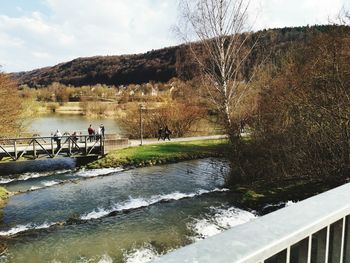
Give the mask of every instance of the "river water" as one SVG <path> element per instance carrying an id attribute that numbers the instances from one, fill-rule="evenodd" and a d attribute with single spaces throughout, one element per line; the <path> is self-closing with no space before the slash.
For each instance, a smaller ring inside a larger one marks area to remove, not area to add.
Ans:
<path id="1" fill-rule="evenodd" d="M 225 160 L 209 158 L 167 165 L 128 170 L 114 169 L 84 170 L 70 170 L 41 173 L 29 173 L 16 176 L 3 177 L 0 182 L 11 191 L 22 192 L 11 197 L 2 214 L 3 223 L 0 227 L 0 235 L 7 238 L 8 251 L 6 255 L 0 258 L 0 262 L 56 262 L 147 262 L 169 251 L 213 235 L 236 225 L 256 218 L 255 212 L 242 210 L 234 206 L 238 196 L 224 188 L 225 177 L 229 170 L 229 165 Z"/>

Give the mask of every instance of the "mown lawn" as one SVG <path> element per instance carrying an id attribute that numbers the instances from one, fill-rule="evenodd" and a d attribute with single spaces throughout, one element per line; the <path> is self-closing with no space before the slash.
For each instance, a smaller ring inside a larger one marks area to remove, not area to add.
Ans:
<path id="1" fill-rule="evenodd" d="M 115 151 L 110 153 L 104 157 L 88 165 L 88 168 L 103 168 L 125 166 L 149 166 L 158 164 L 175 162 L 185 160 L 195 159 L 208 157 L 223 156 L 229 152 L 229 144 L 227 140 L 201 140 L 203 141 L 180 142 L 170 142 L 165 144 L 147 145 L 136 147 L 132 147 Z"/>

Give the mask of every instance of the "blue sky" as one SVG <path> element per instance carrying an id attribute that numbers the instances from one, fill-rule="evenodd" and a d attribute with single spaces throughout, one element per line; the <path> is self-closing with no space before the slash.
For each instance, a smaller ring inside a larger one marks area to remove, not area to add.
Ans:
<path id="1" fill-rule="evenodd" d="M 4 72 L 11 72 L 29 70 L 41 67 L 50 66 L 79 57 L 102 55 L 117 55 L 144 52 L 150 50 L 178 44 L 179 40 L 170 29 L 177 23 L 178 16 L 177 12 L 178 0 L 0 0 L 0 64 Z M 252 0 L 252 9 L 258 13 L 254 28 L 257 29 L 290 26 L 297 26 L 319 24 L 326 24 L 330 18 L 334 18 L 343 6 L 350 8 L 349 0 Z"/>
<path id="2" fill-rule="evenodd" d="M 35 0 L 0 0 L 1 6 L 0 13 L 3 14 L 14 17 L 15 16 L 19 16 L 27 14 L 28 15 L 33 12 L 38 11 L 42 13 L 49 13 L 50 11 L 45 1 Z"/>

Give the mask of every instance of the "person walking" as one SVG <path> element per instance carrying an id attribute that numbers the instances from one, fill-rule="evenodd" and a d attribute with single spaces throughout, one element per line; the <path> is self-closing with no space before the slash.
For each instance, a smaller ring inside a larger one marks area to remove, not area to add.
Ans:
<path id="1" fill-rule="evenodd" d="M 103 124 L 100 125 L 101 130 L 101 134 L 103 138 L 105 135 L 105 128 Z"/>
<path id="2" fill-rule="evenodd" d="M 91 143 L 94 139 L 95 131 L 94 128 L 93 130 L 91 123 L 88 129 L 89 139 Z"/>
<path id="3" fill-rule="evenodd" d="M 158 131 L 158 142 L 163 136 L 163 129 L 161 126 Z"/>
<path id="4" fill-rule="evenodd" d="M 98 141 L 101 137 L 102 139 L 102 128 L 100 125 L 97 130 L 97 135 L 96 133 L 97 137 L 96 135 L 96 141 Z"/>
<path id="5" fill-rule="evenodd" d="M 71 136 L 71 137 L 75 143 L 79 140 L 78 139 L 77 133 L 75 130 L 72 135 Z"/>
<path id="6" fill-rule="evenodd" d="M 163 140 L 168 139 L 170 142 L 170 136 L 172 132 L 169 130 L 168 126 L 166 126 L 164 130 L 164 136 Z"/>
<path id="7" fill-rule="evenodd" d="M 57 150 L 60 150 L 61 148 L 61 142 L 62 136 L 61 132 L 57 129 L 57 130 L 54 135 L 54 140 L 57 144 Z"/>

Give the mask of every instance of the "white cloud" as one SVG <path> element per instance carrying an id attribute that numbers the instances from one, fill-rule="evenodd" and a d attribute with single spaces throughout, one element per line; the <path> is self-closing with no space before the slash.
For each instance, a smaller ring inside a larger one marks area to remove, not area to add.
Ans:
<path id="1" fill-rule="evenodd" d="M 51 55 L 45 52 L 44 52 L 34 51 L 36 52 L 32 52 L 32 55 L 37 58 L 42 59 L 47 59 L 52 57 Z"/>
<path id="2" fill-rule="evenodd" d="M 253 8 L 258 14 L 258 20 L 255 26 L 256 29 L 269 28 L 275 28 L 293 26 L 299 26 L 321 24 L 326 24 L 328 21 L 336 16 L 344 5 L 346 0 L 271 0 L 259 0 L 252 2 Z"/>
<path id="3" fill-rule="evenodd" d="M 6 33 L 2 33 L 0 30 L 0 39 L 1 39 L 0 43 L 0 47 L 1 49 L 12 48 L 18 48 L 22 47 L 23 43 L 23 42 L 21 39 L 14 37 L 11 36 Z"/>
<path id="4" fill-rule="evenodd" d="M 316 5 L 314 0 L 306 0 L 303 2 L 303 6 L 302 8 L 309 11 L 309 14 L 314 14 L 316 23 L 324 23 L 324 21 L 327 21 L 332 19 L 338 14 L 345 3 L 345 1 L 343 0 L 331 0 L 333 1 L 325 0 L 318 0 Z"/>

